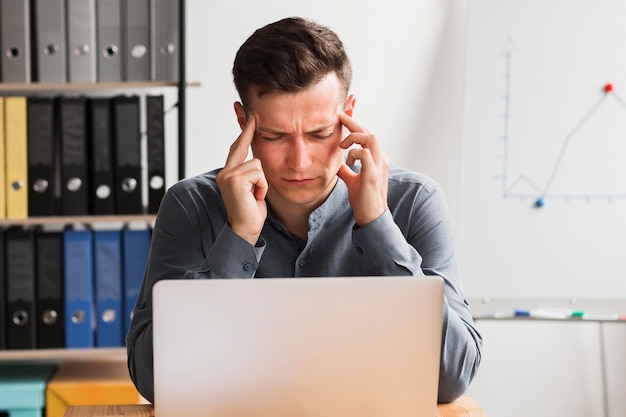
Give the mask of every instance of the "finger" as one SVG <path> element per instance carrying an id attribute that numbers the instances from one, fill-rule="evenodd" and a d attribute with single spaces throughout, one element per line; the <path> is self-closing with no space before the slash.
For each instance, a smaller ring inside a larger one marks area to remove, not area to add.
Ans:
<path id="1" fill-rule="evenodd" d="M 343 126 L 344 126 L 351 132 L 367 132 L 367 129 L 366 129 L 360 125 L 357 121 L 350 116 L 342 112 L 343 113 L 339 113 L 339 120 Z"/>
<path id="2" fill-rule="evenodd" d="M 260 201 L 264 200 L 267 194 L 269 186 L 266 178 L 262 169 L 260 175 L 254 185 L 253 193 L 256 200 Z"/>
<path id="3" fill-rule="evenodd" d="M 358 174 L 351 170 L 349 166 L 344 163 L 340 166 L 338 173 L 337 172 L 338 177 L 342 179 L 346 184 L 350 184 L 354 178 L 356 178 Z"/>
<path id="4" fill-rule="evenodd" d="M 247 158 L 250 146 L 254 137 L 256 122 L 254 117 L 250 115 L 243 130 L 231 146 L 229 152 L 224 168 L 230 168 L 242 164 Z"/>
<path id="5" fill-rule="evenodd" d="M 354 144 L 360 145 L 361 148 L 368 149 L 376 160 L 379 160 L 382 156 L 382 152 L 379 146 L 376 136 L 372 134 L 366 133 L 352 133 L 340 143 L 340 147 L 344 149 L 348 149 Z M 358 149 L 357 147 L 352 149 Z"/>

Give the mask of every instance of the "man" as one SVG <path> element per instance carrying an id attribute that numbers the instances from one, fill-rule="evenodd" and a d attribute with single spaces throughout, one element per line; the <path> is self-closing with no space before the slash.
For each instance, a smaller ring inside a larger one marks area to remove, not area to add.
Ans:
<path id="1" fill-rule="evenodd" d="M 152 363 L 152 286 L 161 279 L 246 278 L 321 276 L 343 276 L 440 275 L 446 282 L 439 392 L 439 402 L 449 402 L 464 393 L 479 367 L 482 340 L 475 329 L 457 271 L 453 231 L 447 206 L 440 189 L 431 179 L 416 173 L 390 166 L 375 137 L 352 118 L 356 98 L 349 93 L 352 72 L 349 60 L 338 36 L 325 27 L 298 17 L 276 22 L 258 30 L 242 45 L 236 56 L 233 69 L 234 81 L 241 99 L 234 108 L 242 132 L 232 145 L 223 169 L 183 180 L 169 189 L 162 202 L 155 225 L 146 273 L 127 340 L 130 373 L 140 392 L 150 401 L 154 401 Z M 250 148 L 254 158 L 247 159 Z"/>

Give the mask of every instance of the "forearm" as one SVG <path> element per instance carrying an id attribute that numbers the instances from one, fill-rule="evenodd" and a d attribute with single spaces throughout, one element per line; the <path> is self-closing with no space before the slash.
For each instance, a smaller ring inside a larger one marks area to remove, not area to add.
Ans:
<path id="1" fill-rule="evenodd" d="M 444 304 L 442 334 L 442 343 L 438 398 L 439 403 L 452 402 L 466 392 L 478 369 L 481 359 L 482 338 L 475 329 L 468 309 L 460 314 L 451 307 L 446 298 Z"/>
<path id="2" fill-rule="evenodd" d="M 130 376 L 141 395 L 149 401 L 154 403 L 153 355 L 152 328 L 151 308 L 150 311 L 144 310 L 135 310 L 135 314 L 133 318 L 133 324 L 126 338 L 127 346 L 128 365 Z"/>
<path id="3" fill-rule="evenodd" d="M 415 248 L 408 243 L 388 209 L 382 216 L 364 227 L 354 229 L 352 238 L 355 249 L 360 258 L 360 262 L 368 268 L 364 269 L 371 271 L 371 275 L 387 276 L 402 275 L 410 275 L 419 276 L 424 275 L 421 269 L 422 258 Z"/>

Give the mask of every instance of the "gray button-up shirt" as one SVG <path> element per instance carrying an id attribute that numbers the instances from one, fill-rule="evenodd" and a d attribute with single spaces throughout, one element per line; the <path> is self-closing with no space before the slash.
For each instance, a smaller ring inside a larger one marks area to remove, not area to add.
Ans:
<path id="1" fill-rule="evenodd" d="M 129 371 L 142 396 L 154 402 L 152 356 L 152 286 L 161 279 L 246 278 L 281 277 L 431 275 L 441 276 L 445 282 L 441 363 L 439 387 L 439 403 L 452 401 L 465 392 L 478 369 L 483 341 L 475 328 L 463 291 L 456 262 L 454 233 L 446 201 L 438 185 L 426 176 L 397 167 L 391 167 L 389 175 L 388 200 L 389 209 L 378 219 L 363 227 L 357 227 L 349 204 L 346 185 L 340 179 L 325 202 L 310 214 L 308 240 L 304 241 L 292 235 L 269 213 L 258 243 L 254 247 L 234 233 L 227 224 L 227 215 L 215 178 L 217 170 L 181 181 L 170 188 L 163 199 L 155 224 L 148 264 L 127 340 Z"/>

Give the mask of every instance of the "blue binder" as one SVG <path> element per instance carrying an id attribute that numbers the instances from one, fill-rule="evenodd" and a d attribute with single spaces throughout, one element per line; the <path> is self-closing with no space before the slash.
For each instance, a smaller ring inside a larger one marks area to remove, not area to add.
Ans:
<path id="1" fill-rule="evenodd" d="M 84 230 L 66 229 L 64 233 L 64 262 L 65 266 L 64 277 L 65 314 L 66 348 L 85 348 L 94 347 L 94 331 L 93 327 L 94 319 L 93 258 L 93 236 L 90 230 Z"/>
<path id="2" fill-rule="evenodd" d="M 121 242 L 121 234 L 119 230 L 103 230 L 94 232 L 94 268 L 96 311 L 97 320 L 96 329 L 96 347 L 117 347 L 124 346 L 123 339 L 122 288 Z"/>
<path id="3" fill-rule="evenodd" d="M 150 229 L 123 229 L 123 273 L 124 303 L 123 307 L 125 320 L 125 334 L 127 334 L 129 329 L 133 311 L 141 285 L 147 262 L 150 247 L 151 233 Z"/>

